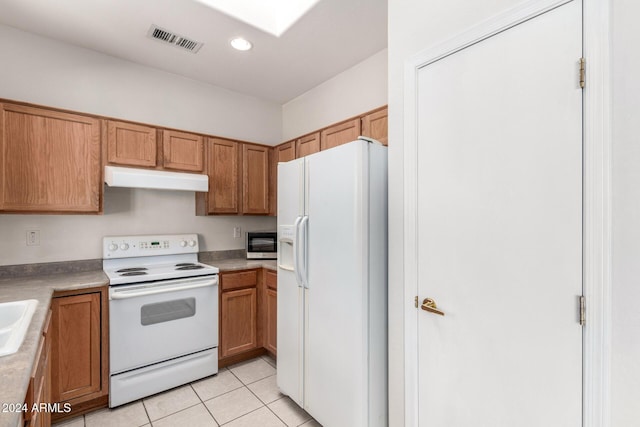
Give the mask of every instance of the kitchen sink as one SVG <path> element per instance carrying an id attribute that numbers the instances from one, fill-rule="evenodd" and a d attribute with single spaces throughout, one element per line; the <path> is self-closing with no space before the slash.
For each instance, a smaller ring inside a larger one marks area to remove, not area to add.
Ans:
<path id="1" fill-rule="evenodd" d="M 37 305 L 37 300 L 32 299 L 2 303 L 0 303 L 0 356 L 10 355 L 17 352 L 24 339 Z"/>

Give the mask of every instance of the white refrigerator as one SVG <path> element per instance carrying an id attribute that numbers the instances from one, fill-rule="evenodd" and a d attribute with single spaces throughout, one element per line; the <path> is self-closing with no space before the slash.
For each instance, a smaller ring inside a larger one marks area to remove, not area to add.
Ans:
<path id="1" fill-rule="evenodd" d="M 281 392 L 287 395 L 325 427 L 374 427 L 388 425 L 387 406 L 387 148 L 377 143 L 359 140 L 278 165 L 278 216 L 277 383 Z"/>

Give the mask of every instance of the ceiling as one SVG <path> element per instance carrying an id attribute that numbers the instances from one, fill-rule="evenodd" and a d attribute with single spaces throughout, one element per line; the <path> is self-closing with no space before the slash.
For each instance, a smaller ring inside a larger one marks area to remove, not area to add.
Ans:
<path id="1" fill-rule="evenodd" d="M 387 47 L 387 0 L 322 0 L 278 38 L 192 0 L 0 0 L 0 23 L 68 43 L 79 46 L 274 102 L 284 103 Z M 147 37 L 147 32 L 152 24 L 202 43 L 203 47 L 195 54 Z M 241 35 L 253 43 L 253 49 L 246 52 L 236 51 L 229 46 L 229 39 Z"/>

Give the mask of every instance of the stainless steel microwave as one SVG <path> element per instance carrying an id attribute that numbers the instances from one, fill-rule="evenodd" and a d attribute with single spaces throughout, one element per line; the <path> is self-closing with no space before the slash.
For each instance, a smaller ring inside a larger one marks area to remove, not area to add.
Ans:
<path id="1" fill-rule="evenodd" d="M 277 232 L 247 232 L 246 250 L 247 254 L 247 259 L 277 259 Z"/>

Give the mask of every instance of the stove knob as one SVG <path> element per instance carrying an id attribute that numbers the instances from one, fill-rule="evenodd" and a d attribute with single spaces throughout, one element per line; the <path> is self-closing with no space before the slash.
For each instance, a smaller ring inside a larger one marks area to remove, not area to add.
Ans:
<path id="1" fill-rule="evenodd" d="M 186 247 L 187 246 L 187 242 L 184 240 L 183 239 L 180 243 L 181 248 L 182 247 Z"/>
<path id="2" fill-rule="evenodd" d="M 196 246 L 196 241 L 194 240 L 190 240 L 189 242 L 189 246 L 194 247 Z"/>
<path id="3" fill-rule="evenodd" d="M 124 243 L 120 245 L 120 249 L 123 250 L 127 250 L 129 247 L 130 246 L 126 243 Z"/>
<path id="4" fill-rule="evenodd" d="M 118 249 L 118 245 L 114 243 L 110 243 L 112 244 L 109 244 L 108 249 L 110 251 L 114 251 Z"/>

